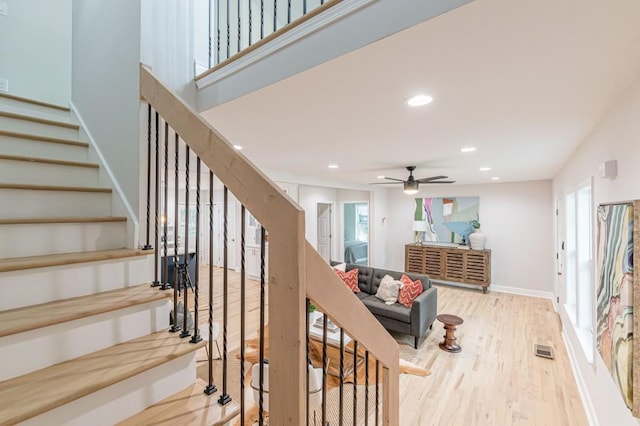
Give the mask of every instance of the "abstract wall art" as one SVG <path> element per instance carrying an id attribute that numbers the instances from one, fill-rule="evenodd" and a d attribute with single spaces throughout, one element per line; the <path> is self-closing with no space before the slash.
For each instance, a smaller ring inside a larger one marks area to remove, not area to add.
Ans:
<path id="1" fill-rule="evenodd" d="M 463 239 L 468 239 L 468 235 L 474 230 L 469 222 L 473 220 L 479 220 L 479 197 L 444 197 L 440 198 L 415 198 L 416 205 L 414 216 L 414 220 L 418 221 L 423 220 L 427 222 L 427 230 L 424 234 L 424 241 L 431 242 L 462 243 Z"/>
<path id="2" fill-rule="evenodd" d="M 597 249 L 596 332 L 596 347 L 624 401 L 636 417 L 640 414 L 640 351 L 640 339 L 634 339 L 634 328 L 638 326 L 634 314 L 634 308 L 639 305 L 640 291 L 634 292 L 635 274 L 633 265 L 634 253 L 638 253 L 639 233 L 636 228 L 639 224 L 640 202 L 599 205 L 597 212 L 597 230 L 596 245 Z"/>

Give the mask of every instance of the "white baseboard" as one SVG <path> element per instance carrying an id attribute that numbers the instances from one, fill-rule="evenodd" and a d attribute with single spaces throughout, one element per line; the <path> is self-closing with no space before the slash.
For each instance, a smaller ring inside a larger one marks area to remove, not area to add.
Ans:
<path id="1" fill-rule="evenodd" d="M 540 298 L 549 299 L 553 302 L 555 302 L 555 298 L 552 292 L 536 290 L 505 286 L 491 285 L 489 288 L 490 291 L 495 291 L 497 292 L 514 294 L 526 296 Z"/>
<path id="2" fill-rule="evenodd" d="M 594 407 L 592 403 L 583 377 L 577 367 L 577 362 L 573 348 L 568 339 L 565 332 L 563 330 L 562 336 L 569 360 L 580 398 L 582 402 L 588 422 L 590 426 L 599 426 Z"/>
<path id="3" fill-rule="evenodd" d="M 490 285 L 487 290 L 503 293 L 507 293 L 540 298 L 549 299 L 554 303 L 554 307 L 557 312 L 557 307 L 555 303 L 555 298 L 552 292 L 536 290 L 505 286 L 495 285 Z M 469 284 L 439 280 L 432 280 L 434 283 L 448 285 L 481 291 L 482 287 L 478 285 Z"/>

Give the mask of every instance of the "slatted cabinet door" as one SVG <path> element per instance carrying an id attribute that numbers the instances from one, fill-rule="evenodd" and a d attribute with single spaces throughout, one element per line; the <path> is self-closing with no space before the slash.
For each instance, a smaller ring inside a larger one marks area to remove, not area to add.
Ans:
<path id="1" fill-rule="evenodd" d="M 405 248 L 405 272 L 427 274 L 432 280 L 441 281 L 456 282 L 481 286 L 486 293 L 491 281 L 491 250 L 474 250 L 443 246 L 407 244 Z"/>

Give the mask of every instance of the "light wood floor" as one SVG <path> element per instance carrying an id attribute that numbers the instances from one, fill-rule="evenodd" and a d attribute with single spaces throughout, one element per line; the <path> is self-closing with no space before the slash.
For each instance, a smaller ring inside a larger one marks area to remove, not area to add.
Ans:
<path id="1" fill-rule="evenodd" d="M 402 375 L 400 379 L 401 425 L 588 425 L 579 396 L 561 335 L 560 322 L 550 300 L 494 292 L 484 295 L 481 291 L 438 285 L 438 313 L 452 313 L 465 319 L 456 333 L 463 352 L 451 355 L 438 348 L 443 335 L 442 324 L 436 321 L 433 329 L 421 341 L 417 351 L 412 349 L 413 337 L 394 334 L 396 340 L 414 355 L 413 362 L 432 371 L 432 375 L 425 377 Z M 229 323 L 228 338 L 229 352 L 239 348 L 239 273 L 229 272 Z M 259 284 L 247 279 L 247 338 L 255 336 L 258 324 Z M 208 288 L 208 266 L 201 269 L 201 333 L 206 335 Z M 221 322 L 222 270 L 214 267 L 214 319 Z M 555 360 L 550 360 L 534 356 L 534 343 L 550 345 L 555 349 Z M 217 339 L 222 349 L 222 335 Z M 191 308 L 193 295 L 189 293 Z"/>

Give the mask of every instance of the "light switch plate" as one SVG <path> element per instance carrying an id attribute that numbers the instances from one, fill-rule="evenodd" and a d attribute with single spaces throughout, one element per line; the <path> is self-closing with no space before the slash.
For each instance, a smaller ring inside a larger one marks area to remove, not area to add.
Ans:
<path id="1" fill-rule="evenodd" d="M 9 92 L 8 79 L 0 79 L 0 91 L 3 92 Z"/>
<path id="2" fill-rule="evenodd" d="M 4 2 L 0 2 L 0 15 L 7 16 L 8 16 L 8 3 Z"/>

